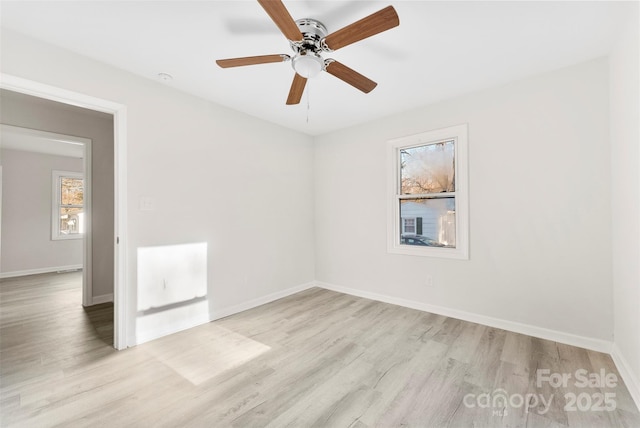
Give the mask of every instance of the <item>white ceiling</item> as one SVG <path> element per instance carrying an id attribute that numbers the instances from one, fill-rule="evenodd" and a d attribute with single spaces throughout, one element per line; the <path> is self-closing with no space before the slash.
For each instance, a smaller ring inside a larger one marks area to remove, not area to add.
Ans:
<path id="1" fill-rule="evenodd" d="M 622 2 L 455 2 L 390 0 L 384 1 L 283 1 L 295 20 L 306 17 L 318 19 L 326 25 L 330 33 L 392 3 L 400 17 L 400 26 L 325 56 L 334 58 L 379 83 L 367 96 L 325 72 L 308 82 L 301 104 L 287 107 L 285 102 L 294 73 L 289 62 L 223 69 L 214 64 L 216 59 L 267 54 L 291 53 L 288 42 L 256 1 L 84 1 L 2 1 L 2 26 L 68 49 L 150 79 L 158 80 L 158 72 L 170 73 L 174 78 L 167 85 L 246 113 L 312 135 L 318 135 L 477 90 L 606 55 L 615 39 L 616 26 L 629 4 Z"/>

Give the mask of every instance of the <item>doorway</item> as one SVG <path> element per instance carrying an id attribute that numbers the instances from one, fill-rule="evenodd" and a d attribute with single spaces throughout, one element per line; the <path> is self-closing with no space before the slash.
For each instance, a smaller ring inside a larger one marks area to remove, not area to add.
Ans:
<path id="1" fill-rule="evenodd" d="M 124 349 L 131 343 L 127 338 L 126 281 L 126 259 L 125 255 L 126 229 L 126 109 L 123 105 L 106 100 L 100 99 L 54 87 L 14 76 L 3 74 L 0 77 L 0 88 L 15 92 L 96 112 L 106 113 L 113 116 L 113 232 L 110 238 L 113 245 L 113 252 L 108 259 L 113 259 L 113 281 L 114 323 L 114 348 L 119 349 Z M 95 258 L 93 258 L 92 269 L 95 268 Z M 91 295 L 94 304 L 96 297 Z"/>
<path id="2" fill-rule="evenodd" d="M 4 216 L 4 227 L 7 221 L 13 222 L 4 229 L 10 231 L 11 235 L 4 234 L 5 261 L 9 252 L 8 262 L 3 265 L 2 278 L 32 274 L 68 271 L 82 269 L 82 305 L 88 307 L 101 301 L 94 302 L 92 280 L 92 152 L 91 139 L 4 124 L 0 124 L 0 147 L 8 153 L 15 153 L 9 158 L 14 163 L 9 170 L 14 172 L 6 184 L 12 186 L 11 194 L 20 193 L 46 194 L 47 189 L 51 189 L 51 205 L 34 198 L 27 198 L 25 202 L 31 205 L 15 203 L 5 208 L 11 210 L 9 217 Z M 24 222 L 20 213 L 31 211 Z M 50 233 L 43 233 L 49 222 L 51 226 Z M 8 162 L 5 155 L 3 163 Z M 78 253 L 81 247 L 81 259 Z M 68 204 L 75 201 L 75 206 Z"/>

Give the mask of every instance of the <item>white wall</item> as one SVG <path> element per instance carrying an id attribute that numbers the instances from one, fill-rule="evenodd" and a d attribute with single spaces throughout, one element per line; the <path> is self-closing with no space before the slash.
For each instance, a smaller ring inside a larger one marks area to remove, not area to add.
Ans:
<path id="1" fill-rule="evenodd" d="M 0 100 L 2 115 L 0 122 L 16 126 L 87 138 L 91 140 L 92 154 L 92 199 L 91 203 L 92 241 L 92 296 L 98 298 L 113 295 L 114 209 L 114 176 L 113 172 L 114 162 L 114 150 L 113 119 L 112 115 L 80 108 L 9 91 L 2 90 Z"/>
<path id="2" fill-rule="evenodd" d="M 52 170 L 83 172 L 83 159 L 14 150 L 2 149 L 0 158 L 3 169 L 2 186 L 2 222 L 1 239 L 2 257 L 0 265 L 0 272 L 11 276 L 23 272 L 34 272 L 50 269 L 77 267 L 83 265 L 82 240 L 51 240 L 52 178 Z"/>
<path id="3" fill-rule="evenodd" d="M 320 137 L 316 140 L 316 279 L 337 286 L 534 326 L 590 338 L 611 341 L 612 335 L 610 173 L 611 169 L 608 136 L 608 67 L 606 59 L 600 59 L 500 87 L 468 95 Z M 470 261 L 462 261 L 390 254 L 386 253 L 386 140 L 462 123 L 469 123 L 470 227 Z M 427 275 L 433 276 L 433 287 L 426 287 Z"/>
<path id="4" fill-rule="evenodd" d="M 168 87 L 9 31 L 2 31 L 2 72 L 127 105 L 127 178 L 128 212 L 127 260 L 130 316 L 135 321 L 137 306 L 137 249 L 142 248 L 207 242 L 207 316 L 215 316 L 229 308 L 311 282 L 314 277 L 313 151 L 311 138 L 177 91 Z M 185 313 L 187 323 L 173 323 L 172 310 L 167 310 L 164 318 L 157 320 L 155 332 L 138 330 L 135 322 L 128 326 L 129 343 L 135 343 L 136 335 L 146 338 L 170 332 L 202 320 L 203 312 Z M 190 287 L 189 281 L 170 285 L 176 287 Z M 144 196 L 146 205 L 141 211 L 141 200 Z"/>
<path id="5" fill-rule="evenodd" d="M 634 5 L 635 12 L 628 15 L 628 22 L 622 28 L 621 36 L 610 57 L 612 177 L 611 196 L 612 200 L 613 264 L 614 327 L 614 357 L 620 369 L 627 369 L 626 384 L 640 407 L 640 145 L 640 127 L 639 44 L 638 3 Z"/>

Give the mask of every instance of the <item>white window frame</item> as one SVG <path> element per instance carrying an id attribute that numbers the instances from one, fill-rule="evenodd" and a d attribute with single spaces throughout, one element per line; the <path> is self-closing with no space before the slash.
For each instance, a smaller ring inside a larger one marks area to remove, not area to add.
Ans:
<path id="1" fill-rule="evenodd" d="M 51 240 L 58 240 L 83 239 L 86 233 L 69 234 L 67 235 L 60 233 L 60 208 L 62 207 L 61 200 L 61 188 L 60 184 L 62 178 L 78 178 L 83 179 L 83 191 L 86 196 L 86 181 L 83 173 L 67 171 L 53 170 L 52 173 L 52 213 L 51 218 L 52 224 L 51 233 Z M 86 197 L 83 200 L 83 212 L 86 213 Z"/>
<path id="2" fill-rule="evenodd" d="M 468 124 L 462 124 L 395 139 L 388 141 L 387 148 L 388 168 L 388 207 L 387 234 L 388 252 L 394 254 L 434 257 L 469 260 L 469 234 L 468 157 Z M 400 170 L 400 150 L 447 141 L 455 141 L 454 145 L 455 167 L 455 179 L 456 187 L 455 191 L 447 194 L 455 196 L 456 216 L 456 247 L 454 248 L 402 245 L 400 241 L 400 231 L 402 227 L 400 215 L 400 201 L 407 196 L 401 195 Z"/>

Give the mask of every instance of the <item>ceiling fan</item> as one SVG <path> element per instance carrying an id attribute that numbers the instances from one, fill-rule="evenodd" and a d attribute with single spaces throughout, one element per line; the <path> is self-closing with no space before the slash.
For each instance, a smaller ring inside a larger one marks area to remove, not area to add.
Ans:
<path id="1" fill-rule="evenodd" d="M 340 79 L 365 93 L 370 93 L 378 84 L 332 58 L 323 59 L 321 52 L 331 52 L 346 46 L 390 29 L 399 25 L 399 18 L 394 8 L 389 6 L 330 34 L 322 23 L 314 19 L 307 18 L 294 21 L 281 0 L 257 0 L 260 4 L 289 41 L 294 55 L 281 54 L 223 59 L 215 61 L 222 68 L 290 61 L 296 73 L 293 80 L 286 103 L 288 105 L 299 104 L 308 78 L 316 76 L 320 71 L 325 71 Z"/>

